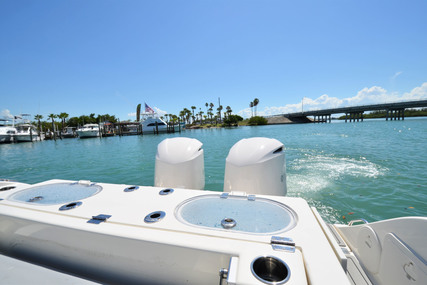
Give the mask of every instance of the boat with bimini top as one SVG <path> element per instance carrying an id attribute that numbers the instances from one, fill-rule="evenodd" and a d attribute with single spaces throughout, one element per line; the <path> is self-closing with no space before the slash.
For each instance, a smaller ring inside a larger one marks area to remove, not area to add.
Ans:
<path id="1" fill-rule="evenodd" d="M 230 150 L 226 159 L 223 192 L 205 190 L 204 157 L 203 143 L 195 139 L 177 137 L 163 140 L 158 146 L 155 161 L 154 186 L 112 184 L 87 181 L 51 180 L 32 185 L 10 181 L 0 182 L 0 259 L 8 266 L 0 268 L 0 272 L 5 279 L 17 284 L 30 275 L 33 282 L 43 282 L 48 278 L 76 283 L 129 284 L 262 284 L 272 285 L 363 284 L 383 285 L 427 284 L 427 248 L 425 244 L 427 233 L 427 217 L 406 217 L 368 223 L 364 220 L 355 220 L 347 224 L 327 224 L 315 209 L 302 198 L 286 196 L 287 190 L 284 146 L 279 140 L 258 137 L 240 140 Z M 26 274 L 15 274 L 25 269 Z"/>

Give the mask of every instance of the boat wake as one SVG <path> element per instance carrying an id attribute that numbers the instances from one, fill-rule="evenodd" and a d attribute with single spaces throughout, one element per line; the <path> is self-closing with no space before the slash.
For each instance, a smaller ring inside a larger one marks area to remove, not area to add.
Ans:
<path id="1" fill-rule="evenodd" d="M 337 181 L 360 177 L 367 178 L 376 178 L 383 175 L 387 172 L 387 169 L 372 162 L 363 157 L 359 159 L 319 155 L 307 155 L 304 157 L 293 160 L 288 167 L 288 190 L 291 192 L 309 192 L 320 191 L 329 187 Z"/>

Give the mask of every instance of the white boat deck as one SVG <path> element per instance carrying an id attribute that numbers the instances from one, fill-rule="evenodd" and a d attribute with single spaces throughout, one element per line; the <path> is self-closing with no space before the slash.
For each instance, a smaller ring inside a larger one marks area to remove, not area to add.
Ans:
<path id="1" fill-rule="evenodd" d="M 209 195 L 220 199 L 221 192 L 178 189 L 168 195 L 158 195 L 162 188 L 156 187 L 140 187 L 136 191 L 125 192 L 124 190 L 133 185 L 95 184 L 102 187 L 102 191 L 81 201 L 83 205 L 63 212 L 58 209 L 64 204 L 45 205 L 32 202 L 11 201 L 12 194 L 30 187 L 68 182 L 60 180 L 52 180 L 41 184 L 31 185 L 23 185 L 0 193 L 0 222 L 8 229 L 2 232 L 0 250 L 4 254 L 47 266 L 102 283 L 134 284 L 143 280 L 152 284 L 218 284 L 220 269 L 229 269 L 227 284 L 263 284 L 251 272 L 251 263 L 260 256 L 272 256 L 285 262 L 289 268 L 290 276 L 286 284 L 350 284 L 342 267 L 309 206 L 303 199 L 297 198 L 256 195 L 255 200 L 271 199 L 291 209 L 296 217 L 296 225 L 289 230 L 259 233 L 251 233 L 218 227 L 212 228 L 193 225 L 183 221 L 178 210 L 182 203 L 193 197 Z M 272 236 L 291 238 L 295 243 L 294 252 L 291 246 L 278 246 L 279 250 L 272 244 Z M 147 223 L 143 220 L 148 214 L 162 210 L 165 214 L 163 219 L 155 223 Z M 101 214 L 112 216 L 104 222 L 90 224 L 92 217 Z M 243 193 L 233 193 L 226 199 L 239 199 L 245 201 L 248 197 Z M 264 216 L 265 223 L 270 223 L 269 216 Z"/>

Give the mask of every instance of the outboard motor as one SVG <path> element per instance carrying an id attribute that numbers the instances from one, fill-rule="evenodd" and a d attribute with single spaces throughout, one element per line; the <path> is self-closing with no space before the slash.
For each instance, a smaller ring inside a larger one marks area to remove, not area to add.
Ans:
<path id="1" fill-rule="evenodd" d="M 157 187 L 171 187 L 191 189 L 204 189 L 205 184 L 204 165 L 204 153 L 202 147 L 202 143 L 196 139 L 181 137 L 175 137 L 177 138 L 165 139 L 159 144 L 157 150 L 155 166 L 155 178 L 154 185 Z"/>
<path id="2" fill-rule="evenodd" d="M 250 194 L 260 194 L 285 196 L 287 191 L 286 188 L 286 171 L 284 150 L 284 145 L 276 139 L 272 139 L 260 137 L 243 139 L 236 143 L 230 150 L 226 160 L 224 184 L 224 191 L 241 191 Z"/>

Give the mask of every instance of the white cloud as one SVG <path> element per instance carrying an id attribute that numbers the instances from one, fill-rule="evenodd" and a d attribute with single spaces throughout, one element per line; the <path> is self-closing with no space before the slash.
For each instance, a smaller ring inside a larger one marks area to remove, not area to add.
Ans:
<path id="1" fill-rule="evenodd" d="M 13 119 L 14 116 L 12 115 L 8 109 L 5 109 L 1 111 L 0 116 L 5 118 L 6 119 Z"/>
<path id="2" fill-rule="evenodd" d="M 407 101 L 412 100 L 422 100 L 427 99 L 427 82 L 426 82 L 422 84 L 422 85 L 411 90 L 411 92 L 406 93 L 405 92 L 401 98 L 401 100 Z"/>
<path id="3" fill-rule="evenodd" d="M 396 72 L 391 78 L 392 81 L 396 79 L 396 78 L 404 72 L 400 71 L 398 72 Z"/>
<path id="4" fill-rule="evenodd" d="M 284 106 L 270 106 L 266 107 L 262 110 L 257 109 L 257 115 L 262 116 L 267 116 L 288 113 L 305 111 L 326 109 L 333 108 L 364 105 L 376 104 L 415 100 L 423 100 L 427 99 L 427 81 L 420 86 L 413 89 L 409 92 L 400 95 L 395 92 L 390 92 L 380 86 L 366 87 L 359 91 L 355 96 L 347 98 L 341 99 L 324 94 L 315 99 L 304 97 L 303 101 L 295 104 L 288 104 Z M 239 115 L 246 118 L 251 116 L 251 108 L 246 108 L 236 113 Z M 395 74 L 395 78 L 402 73 L 399 72 Z"/>

